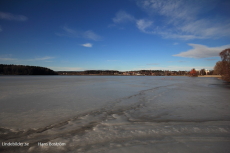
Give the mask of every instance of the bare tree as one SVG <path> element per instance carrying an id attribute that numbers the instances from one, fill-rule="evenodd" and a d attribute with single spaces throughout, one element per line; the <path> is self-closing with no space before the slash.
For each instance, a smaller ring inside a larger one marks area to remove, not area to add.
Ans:
<path id="1" fill-rule="evenodd" d="M 222 64 L 223 66 L 222 61 L 218 61 L 215 66 L 214 69 L 214 74 L 217 75 L 221 75 L 222 73 Z"/>
<path id="2" fill-rule="evenodd" d="M 206 73 L 205 69 L 201 69 L 200 71 L 200 75 L 206 75 Z"/>
<path id="3" fill-rule="evenodd" d="M 230 62 L 230 48 L 226 49 L 221 52 L 220 53 L 220 54 L 222 61 Z"/>
<path id="4" fill-rule="evenodd" d="M 219 56 L 220 54 L 222 61 L 222 67 L 221 71 L 222 79 L 226 81 L 230 82 L 230 48 L 229 48 L 227 49 L 226 49 L 221 52 L 220 52 Z"/>
<path id="5" fill-rule="evenodd" d="M 208 75 L 214 75 L 214 70 L 210 70 L 208 73 Z"/>

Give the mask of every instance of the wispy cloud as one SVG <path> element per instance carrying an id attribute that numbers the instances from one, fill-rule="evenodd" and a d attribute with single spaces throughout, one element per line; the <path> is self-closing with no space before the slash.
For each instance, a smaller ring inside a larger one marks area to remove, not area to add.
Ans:
<path id="1" fill-rule="evenodd" d="M 0 59 L 0 61 L 7 62 L 24 62 L 39 61 L 45 61 L 48 62 L 46 61 L 51 62 L 49 60 L 56 58 L 54 57 L 47 56 L 36 58 L 26 59 L 12 58 L 11 59 L 11 55 L 4 55 L 6 56 L 1 56 Z"/>
<path id="2" fill-rule="evenodd" d="M 3 19 L 13 21 L 25 21 L 29 19 L 25 16 L 23 15 L 17 15 L 9 13 L 4 12 L 0 12 L 0 19 Z"/>
<path id="3" fill-rule="evenodd" d="M 208 12 L 212 10 L 217 4 L 217 0 L 208 1 L 190 0 L 185 1 L 177 0 L 172 1 L 168 0 L 138 0 L 137 4 L 152 16 L 160 15 L 162 20 L 156 21 L 163 24 L 163 28 L 155 27 L 154 33 L 159 34 L 166 38 L 172 38 L 187 39 L 185 40 L 192 39 L 200 39 L 216 37 L 230 36 L 230 21 L 227 16 L 219 18 L 219 17 L 206 18 L 202 18 L 202 12 Z"/>
<path id="4" fill-rule="evenodd" d="M 158 14 L 176 19 L 190 20 L 193 19 L 193 18 L 201 8 L 201 6 L 196 6 L 196 4 L 195 3 L 199 1 L 195 0 L 192 0 L 194 1 L 188 0 L 184 1 L 178 0 L 163 0 L 165 1 L 159 0 L 137 0 L 137 4 L 142 8 L 148 13 L 151 15 L 154 14 Z M 171 20 L 167 22 L 177 22 L 177 20 Z M 199 3 L 200 5 L 203 3 Z"/>
<path id="5" fill-rule="evenodd" d="M 0 61 L 14 61 L 18 59 L 12 58 L 10 58 L 0 57 Z"/>
<path id="6" fill-rule="evenodd" d="M 230 48 L 230 44 L 228 45 L 221 46 L 217 47 L 208 47 L 204 45 L 196 44 L 188 44 L 188 45 L 193 47 L 193 49 L 179 53 L 180 54 L 172 55 L 175 56 L 191 58 L 201 58 L 214 57 L 219 56 L 219 53 L 223 50 L 227 48 Z"/>
<path id="7" fill-rule="evenodd" d="M 160 35 L 164 38 L 183 39 L 183 40 L 196 39 L 218 38 L 228 36 L 230 36 L 230 22 L 229 17 L 225 14 L 215 14 L 214 15 L 215 11 L 211 11 L 216 7 L 220 7 L 220 3 L 216 0 L 207 1 L 193 0 L 188 0 L 184 1 L 180 0 L 136 0 L 137 5 L 148 13 L 149 17 L 148 19 L 137 19 L 133 16 L 129 14 L 124 11 L 119 11 L 113 19 L 114 24 L 133 21 L 135 22 L 138 29 L 143 32 L 149 34 L 156 34 Z M 208 16 L 208 12 L 212 12 L 212 16 Z"/>
<path id="8" fill-rule="evenodd" d="M 90 43 L 84 43 L 86 44 L 81 44 L 82 46 L 86 47 L 90 47 L 94 46 Z"/>
<path id="9" fill-rule="evenodd" d="M 74 37 L 84 38 L 96 41 L 98 41 L 102 39 L 103 38 L 94 32 L 90 30 L 84 31 L 78 31 L 67 26 L 63 26 L 62 28 L 62 32 L 60 32 L 54 33 L 58 36 Z"/>
<path id="10" fill-rule="evenodd" d="M 154 20 L 146 19 L 137 19 L 126 12 L 124 11 L 121 12 L 123 13 L 119 12 L 116 14 L 124 14 L 124 17 L 118 17 L 118 15 L 114 18 L 113 19 L 114 24 L 112 24 L 108 26 L 111 27 L 111 25 L 114 27 L 118 24 L 123 23 L 131 22 L 135 23 L 137 28 L 142 32 L 146 33 L 147 34 L 157 34 L 161 35 L 165 38 L 178 38 L 188 40 L 186 39 L 202 38 L 197 36 L 191 35 L 185 35 L 175 34 L 170 31 L 170 32 L 165 29 L 162 28 L 158 26 L 154 26 L 153 21 Z M 162 26 L 165 27 L 167 26 Z"/>
<path id="11" fill-rule="evenodd" d="M 1 25 L 0 26 L 0 32 L 3 31 Z"/>
<path id="12" fill-rule="evenodd" d="M 77 30 L 72 29 L 67 26 L 63 26 L 62 29 L 64 31 L 60 32 L 54 33 L 59 36 L 76 37 L 80 37 L 81 33 L 76 31 Z"/>
<path id="13" fill-rule="evenodd" d="M 125 23 L 126 22 L 133 21 L 136 19 L 131 15 L 129 14 L 124 11 L 118 11 L 113 19 L 113 22 L 116 23 Z"/>
<path id="14" fill-rule="evenodd" d="M 173 45 L 177 45 L 180 44 L 176 42 L 174 43 L 173 44 Z"/>
<path id="15" fill-rule="evenodd" d="M 97 41 L 101 40 L 101 36 L 97 35 L 97 34 L 90 30 L 89 30 L 85 32 L 84 31 L 83 35 L 85 38 L 90 39 L 96 41 Z"/>
<path id="16" fill-rule="evenodd" d="M 136 22 L 137 28 L 143 32 L 148 33 L 148 31 L 146 29 L 152 26 L 153 21 L 148 20 L 144 19 L 139 19 L 141 20 L 136 20 Z"/>
<path id="17" fill-rule="evenodd" d="M 55 58 L 55 57 L 46 56 L 44 57 L 31 59 L 30 60 L 40 61 L 49 60 Z"/>
<path id="18" fill-rule="evenodd" d="M 173 33 L 173 32 L 166 29 L 164 30 L 166 31 L 159 29 L 157 29 L 159 30 L 151 33 L 152 32 L 147 32 L 150 34 L 158 34 L 162 36 L 164 38 L 180 39 L 184 40 L 199 39 L 203 39 L 207 38 L 203 36 L 198 36 L 191 34 L 181 34 Z"/>
<path id="19" fill-rule="evenodd" d="M 138 29 L 143 32 L 148 33 L 152 33 L 152 31 L 150 32 L 148 28 L 151 28 L 152 26 L 153 21 L 146 19 L 137 19 L 133 16 L 124 11 L 120 11 L 118 12 L 117 12 L 115 17 L 113 19 L 114 24 L 110 24 L 109 27 L 114 27 L 118 24 L 122 23 L 126 23 L 130 22 L 135 23 Z M 123 27 L 122 29 L 124 29 Z"/>
<path id="20" fill-rule="evenodd" d="M 78 36 L 80 34 L 78 32 L 66 26 L 64 26 L 63 29 L 67 34 L 74 36 Z"/>

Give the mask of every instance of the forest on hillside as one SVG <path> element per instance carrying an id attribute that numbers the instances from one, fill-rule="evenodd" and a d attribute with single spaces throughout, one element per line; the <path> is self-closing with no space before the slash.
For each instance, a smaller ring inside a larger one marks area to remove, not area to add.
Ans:
<path id="1" fill-rule="evenodd" d="M 12 65 L 0 64 L 0 75 L 57 75 L 57 73 L 50 69 L 45 67 L 34 66 L 16 65 Z"/>

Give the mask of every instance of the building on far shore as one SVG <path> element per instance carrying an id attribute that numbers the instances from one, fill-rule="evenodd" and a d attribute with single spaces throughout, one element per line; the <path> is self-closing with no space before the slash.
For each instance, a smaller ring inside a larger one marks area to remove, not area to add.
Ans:
<path id="1" fill-rule="evenodd" d="M 198 74 L 199 75 L 203 75 L 202 70 L 204 70 L 206 76 L 207 75 L 210 73 L 210 70 L 206 69 L 195 69 L 195 70 Z"/>
<path id="2" fill-rule="evenodd" d="M 205 70 L 206 75 L 208 75 L 208 74 L 210 71 L 206 69 Z"/>

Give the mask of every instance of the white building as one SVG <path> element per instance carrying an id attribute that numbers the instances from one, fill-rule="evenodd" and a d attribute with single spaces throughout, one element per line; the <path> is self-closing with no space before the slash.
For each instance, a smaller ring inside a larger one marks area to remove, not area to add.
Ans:
<path id="1" fill-rule="evenodd" d="M 199 76 L 201 74 L 201 70 L 199 69 L 195 69 L 195 71 L 199 72 Z M 206 76 L 210 71 L 208 69 L 205 69 Z"/>

